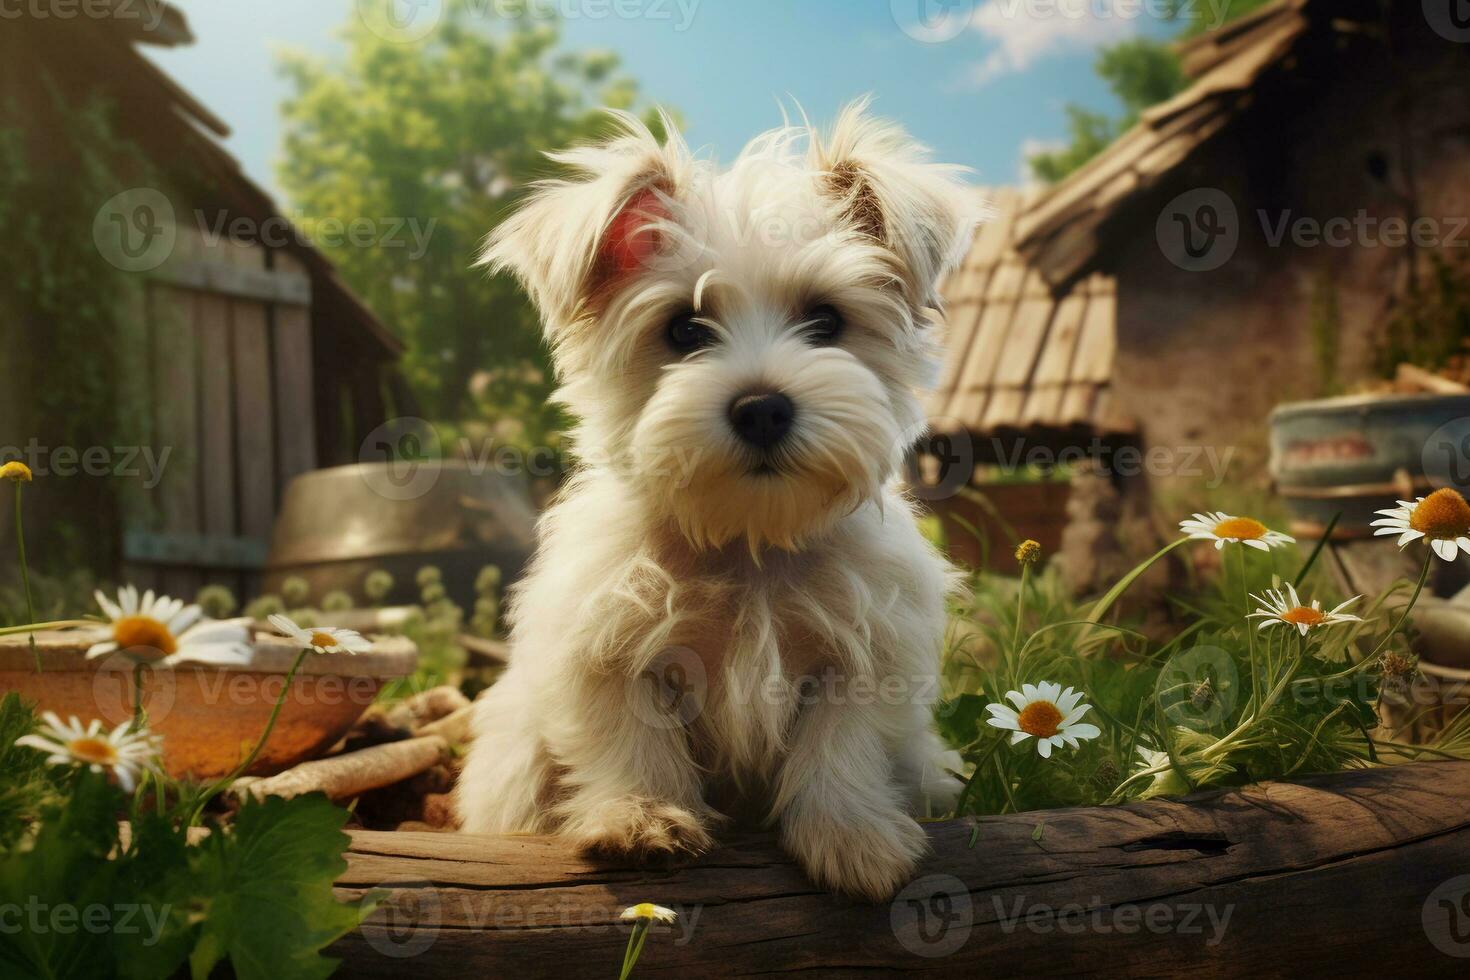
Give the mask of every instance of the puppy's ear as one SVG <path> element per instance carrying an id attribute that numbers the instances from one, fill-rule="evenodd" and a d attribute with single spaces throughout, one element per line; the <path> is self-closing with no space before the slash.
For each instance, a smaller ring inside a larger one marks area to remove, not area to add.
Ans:
<path id="1" fill-rule="evenodd" d="M 638 117 L 622 112 L 612 112 L 619 130 L 607 141 L 548 155 L 569 172 L 566 177 L 537 182 L 526 200 L 488 236 L 479 263 L 496 272 L 511 271 L 522 282 L 541 313 L 548 333 L 554 337 L 595 309 L 653 258 L 660 246 L 659 223 L 667 220 L 688 171 L 688 153 L 666 116 L 662 122 L 669 137 L 662 145 Z"/>
<path id="2" fill-rule="evenodd" d="M 959 262 L 969 245 L 975 224 L 986 214 L 973 192 L 962 183 L 967 168 L 931 163 L 928 150 L 897 125 L 868 114 L 869 99 L 862 99 L 847 106 L 826 138 L 814 133 L 811 142 L 811 164 L 820 174 L 828 193 L 840 201 L 846 218 L 859 231 L 883 243 L 896 257 L 906 294 L 916 306 L 937 306 L 939 277 Z"/>

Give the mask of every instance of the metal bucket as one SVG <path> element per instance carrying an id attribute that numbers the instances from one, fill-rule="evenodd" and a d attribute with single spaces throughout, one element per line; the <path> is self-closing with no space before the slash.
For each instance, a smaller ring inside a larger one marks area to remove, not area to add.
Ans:
<path id="1" fill-rule="evenodd" d="M 506 585 L 516 578 L 533 550 L 536 515 L 524 477 L 472 470 L 461 460 L 430 460 L 349 465 L 310 472 L 294 479 L 287 488 L 273 534 L 265 578 L 265 591 L 278 593 L 286 577 L 300 576 L 310 584 L 313 603 L 337 588 L 365 603 L 362 584 L 368 572 L 382 568 L 392 574 L 396 583 L 385 604 L 414 603 L 420 598 L 413 578 L 420 567 L 431 564 L 440 568 L 448 595 L 468 611 L 473 607 L 475 576 L 485 564 L 499 565 Z"/>
<path id="2" fill-rule="evenodd" d="M 1345 588 L 1358 592 L 1378 592 L 1400 577 L 1416 575 L 1420 556 L 1416 550 L 1400 553 L 1389 540 L 1374 540 L 1372 524 L 1377 510 L 1392 507 L 1397 499 L 1414 499 L 1446 486 L 1470 493 L 1470 396 L 1408 395 L 1368 395 L 1284 404 L 1273 412 L 1270 419 L 1271 475 L 1292 516 L 1291 532 L 1308 545 L 1320 539 L 1335 514 L 1342 516 L 1333 533 L 1335 569 Z M 1437 563 L 1434 592 L 1450 595 L 1467 583 L 1466 563 Z"/>

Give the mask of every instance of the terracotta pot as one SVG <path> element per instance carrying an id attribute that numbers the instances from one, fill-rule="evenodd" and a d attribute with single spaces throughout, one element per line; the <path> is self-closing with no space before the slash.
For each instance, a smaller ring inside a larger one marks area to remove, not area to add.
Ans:
<path id="1" fill-rule="evenodd" d="M 163 766 L 172 776 L 205 779 L 227 774 L 245 758 L 263 731 L 298 649 L 281 637 L 257 635 L 255 658 L 247 669 L 184 665 L 172 670 L 145 669 L 141 686 L 150 728 L 163 737 Z M 413 673 L 418 655 L 410 640 L 393 637 L 376 639 L 372 649 L 362 654 L 309 654 L 293 680 L 274 730 L 249 773 L 262 775 L 278 772 L 324 751 L 338 741 L 373 702 L 386 682 Z M 100 629 L 36 634 L 43 670 L 38 674 L 25 637 L 0 637 L 0 692 L 15 691 L 41 709 L 85 722 L 97 717 L 110 727 L 131 719 L 135 696 L 133 666 L 122 654 L 87 661 L 84 651 L 106 636 Z"/>

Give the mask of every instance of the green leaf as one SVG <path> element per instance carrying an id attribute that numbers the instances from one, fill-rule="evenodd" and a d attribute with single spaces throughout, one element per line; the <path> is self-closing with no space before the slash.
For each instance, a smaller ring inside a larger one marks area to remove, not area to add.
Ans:
<path id="1" fill-rule="evenodd" d="M 53 806 L 41 814 L 42 822 L 31 847 L 0 857 L 0 906 L 14 906 L 24 918 L 21 930 L 0 929 L 0 977 L 77 978 L 81 980 L 110 977 L 113 972 L 107 932 L 83 927 L 84 917 L 94 908 L 110 910 L 115 865 L 107 860 L 117 840 L 115 813 L 122 796 L 101 776 L 83 770 L 65 804 Z"/>
<path id="2" fill-rule="evenodd" d="M 182 965 L 194 943 L 205 902 L 199 897 L 197 881 L 190 867 L 190 852 L 186 844 L 186 830 L 155 814 L 141 817 L 133 827 L 129 851 L 120 863 L 115 892 L 118 901 L 136 909 L 126 927 L 113 930 L 113 955 L 119 976 L 133 980 L 143 980 L 174 975 Z"/>
<path id="3" fill-rule="evenodd" d="M 963 693 L 954 698 L 941 701 L 935 711 L 936 725 L 941 735 L 957 748 L 962 748 L 974 740 L 981 731 L 981 725 L 989 699 L 975 694 Z"/>
<path id="4" fill-rule="evenodd" d="M 48 801 L 54 801 L 67 771 L 47 765 L 45 754 L 32 748 L 15 745 L 15 740 L 29 733 L 36 727 L 32 707 L 11 691 L 0 702 L 0 852 L 12 847 L 28 829 L 30 819 L 36 816 Z"/>
<path id="5" fill-rule="evenodd" d="M 190 965 L 195 979 L 202 980 L 221 958 L 227 957 L 239 980 L 279 980 L 284 977 L 325 978 L 333 972 L 337 963 L 320 955 L 322 949 L 358 925 L 371 907 L 339 904 L 332 891 L 333 882 L 347 867 L 342 855 L 350 840 L 341 830 L 348 814 L 319 794 L 286 800 L 271 798 L 261 803 L 247 803 L 240 811 L 231 832 L 214 834 L 199 847 L 193 863 L 196 878 L 210 897 L 206 917 Z"/>

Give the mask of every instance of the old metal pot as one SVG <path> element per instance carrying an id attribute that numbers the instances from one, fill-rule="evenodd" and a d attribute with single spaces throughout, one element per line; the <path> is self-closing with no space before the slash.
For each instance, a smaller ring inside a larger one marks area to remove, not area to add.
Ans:
<path id="1" fill-rule="evenodd" d="M 278 592 L 287 576 L 300 576 L 309 583 L 314 603 L 331 590 L 344 590 L 360 602 L 366 601 L 362 586 L 367 573 L 383 568 L 394 576 L 395 588 L 382 602 L 411 604 L 420 598 L 413 577 L 424 564 L 440 567 L 449 596 L 466 609 L 473 605 L 475 574 L 488 563 L 500 566 L 506 584 L 518 575 L 533 549 L 535 515 L 524 477 L 479 470 L 457 460 L 419 460 L 350 465 L 309 472 L 289 484 L 274 530 L 264 581 L 267 592 Z"/>
<path id="2" fill-rule="evenodd" d="M 1394 506 L 1396 499 L 1415 499 L 1443 486 L 1470 493 L 1470 396 L 1396 395 L 1355 396 L 1280 405 L 1270 417 L 1271 474 L 1293 517 L 1291 532 L 1308 544 L 1320 539 L 1335 514 L 1342 516 L 1333 533 L 1333 569 L 1352 592 L 1379 592 L 1398 578 L 1417 574 L 1419 552 L 1400 553 L 1391 542 L 1373 538 L 1374 511 Z M 1448 596 L 1466 584 L 1468 563 L 1437 564 L 1434 592 Z"/>

